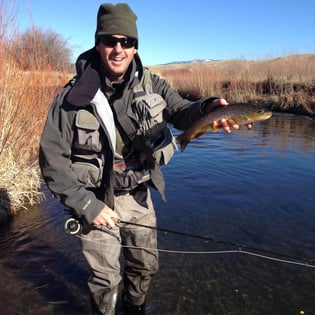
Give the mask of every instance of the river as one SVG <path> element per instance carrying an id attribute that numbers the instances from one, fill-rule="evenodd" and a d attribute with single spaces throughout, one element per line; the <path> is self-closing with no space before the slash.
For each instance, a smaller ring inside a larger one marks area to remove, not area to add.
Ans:
<path id="1" fill-rule="evenodd" d="M 169 165 L 163 169 L 167 184 L 165 204 L 153 191 L 159 226 L 161 228 L 206 237 L 202 239 L 160 231 L 159 235 L 160 261 L 160 271 L 153 281 L 148 300 L 159 305 L 157 315 L 224 315 L 315 314 L 315 268 L 303 264 L 315 265 L 315 120 L 307 117 L 275 113 L 268 121 L 255 124 L 253 130 L 242 129 L 229 135 L 223 132 L 209 133 L 191 142 L 183 153 L 177 151 Z M 18 213 L 12 221 L 0 228 L 0 315 L 30 314 L 34 315 L 61 314 L 77 315 L 90 314 L 89 295 L 86 283 L 88 270 L 81 254 L 77 237 L 65 235 L 62 222 L 68 217 L 63 212 L 64 208 L 44 188 L 47 198 L 39 205 Z M 279 261 L 246 254 L 247 251 L 286 261 Z"/>

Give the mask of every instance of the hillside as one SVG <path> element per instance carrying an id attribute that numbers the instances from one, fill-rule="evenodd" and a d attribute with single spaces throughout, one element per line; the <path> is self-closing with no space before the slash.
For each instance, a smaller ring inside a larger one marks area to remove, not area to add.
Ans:
<path id="1" fill-rule="evenodd" d="M 300 54 L 296 55 L 292 55 L 270 59 L 258 60 L 233 59 L 229 60 L 214 60 L 210 59 L 204 60 L 199 60 L 188 62 L 177 62 L 159 65 L 148 66 L 148 68 L 157 73 L 162 73 L 169 70 L 190 70 L 202 66 L 208 69 L 213 69 L 222 71 L 226 72 L 237 67 L 242 67 L 246 68 L 250 67 L 254 70 L 259 70 L 263 67 L 274 68 L 288 68 L 293 65 L 298 68 L 303 69 L 306 65 L 310 70 L 315 63 L 315 54 Z M 314 71 L 314 66 L 312 70 Z M 315 73 L 313 71 L 313 76 Z"/>

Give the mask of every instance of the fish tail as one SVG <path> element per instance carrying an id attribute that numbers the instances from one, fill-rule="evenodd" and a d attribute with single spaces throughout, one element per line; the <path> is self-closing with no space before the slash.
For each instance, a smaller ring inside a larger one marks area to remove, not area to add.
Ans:
<path id="1" fill-rule="evenodd" d="M 188 143 L 187 141 L 184 141 L 180 143 L 181 151 L 182 153 L 184 151 Z"/>
<path id="2" fill-rule="evenodd" d="M 176 139 L 180 144 L 181 152 L 183 152 L 189 142 L 189 141 L 186 140 L 185 135 L 184 133 L 176 137 Z"/>

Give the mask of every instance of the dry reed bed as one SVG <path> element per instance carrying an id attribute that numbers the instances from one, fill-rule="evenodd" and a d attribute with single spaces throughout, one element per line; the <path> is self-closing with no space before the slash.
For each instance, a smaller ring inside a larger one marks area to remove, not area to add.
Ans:
<path id="1" fill-rule="evenodd" d="M 314 115 L 315 111 L 315 54 L 304 54 L 266 60 L 255 61 L 239 60 L 234 60 L 199 62 L 188 64 L 182 64 L 166 65 L 150 67 L 151 70 L 165 78 L 169 81 L 175 90 L 185 97 L 192 99 L 214 95 L 226 98 L 230 103 L 235 102 L 248 102 L 259 103 L 276 111 L 287 111 L 299 114 Z"/>
<path id="2" fill-rule="evenodd" d="M 5 217 L 13 214 L 18 210 L 37 203 L 41 199 L 40 186 L 40 175 L 38 163 L 37 164 L 39 140 L 49 105 L 52 101 L 58 89 L 68 80 L 69 76 L 62 72 L 52 71 L 53 67 L 46 53 L 38 53 L 43 51 L 42 42 L 35 29 L 33 38 L 26 42 L 24 46 L 19 46 L 21 38 L 16 26 L 15 21 L 17 10 L 15 0 L 0 3 L 0 127 L 0 223 Z"/>
<path id="3" fill-rule="evenodd" d="M 35 71 L 22 72 L 12 63 L 8 57 L 4 60 L 0 61 L 0 124 L 1 128 L 0 133 L 0 222 L 3 215 L 12 215 L 19 209 L 39 202 L 41 197 L 40 188 L 40 178 L 39 169 L 37 161 L 39 140 L 49 105 L 56 93 L 56 87 L 60 87 L 65 82 L 66 78 L 59 74 L 57 75 L 48 71 Z"/>

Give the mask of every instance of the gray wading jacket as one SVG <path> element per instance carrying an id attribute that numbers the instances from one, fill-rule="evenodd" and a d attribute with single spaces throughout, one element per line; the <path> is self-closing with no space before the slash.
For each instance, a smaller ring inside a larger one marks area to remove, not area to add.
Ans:
<path id="1" fill-rule="evenodd" d="M 77 63 L 77 76 L 67 84 L 53 102 L 49 111 L 40 142 L 39 162 L 43 177 L 49 189 L 62 204 L 74 210 L 78 217 L 84 217 L 90 224 L 103 208 L 105 203 L 110 207 L 114 207 L 113 169 L 114 149 L 110 140 L 112 131 L 108 128 L 100 117 L 96 107 L 102 105 L 107 94 L 108 102 L 114 112 L 115 122 L 124 121 L 118 118 L 132 117 L 134 123 L 137 119 L 131 109 L 133 101 L 133 89 L 140 81 L 144 69 L 137 54 L 129 68 L 125 82 L 117 88 L 106 85 L 99 56 L 94 48 L 79 57 Z M 163 119 L 177 129 L 184 130 L 188 128 L 203 115 L 201 107 L 205 102 L 216 98 L 210 98 L 193 102 L 182 98 L 179 94 L 175 93 L 167 82 L 156 75 L 151 74 L 153 92 L 160 95 L 165 100 L 167 105 L 163 112 Z M 154 185 L 163 194 L 164 183 L 163 176 L 156 176 L 161 183 Z M 154 168 L 160 173 L 159 165 Z"/>

